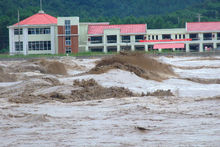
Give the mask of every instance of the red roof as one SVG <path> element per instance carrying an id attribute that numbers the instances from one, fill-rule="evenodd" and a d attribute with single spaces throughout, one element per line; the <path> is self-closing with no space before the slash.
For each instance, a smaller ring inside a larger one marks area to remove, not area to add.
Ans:
<path id="1" fill-rule="evenodd" d="M 57 24 L 57 18 L 54 17 L 44 13 L 38 13 L 25 19 L 19 22 L 19 26 L 20 25 L 44 25 L 53 24 Z M 18 25 L 18 23 L 17 23 L 15 24 L 14 25 L 14 26 Z"/>
<path id="2" fill-rule="evenodd" d="M 192 23 L 187 23 L 187 31 L 190 32 L 199 31 L 197 32 L 202 31 L 220 31 L 220 22 L 190 22 Z"/>
<path id="3" fill-rule="evenodd" d="M 88 34 L 92 35 L 103 34 L 105 29 L 120 29 L 120 33 L 123 34 L 135 34 L 146 33 L 146 24 L 124 24 L 122 25 L 89 25 L 88 30 Z"/>
<path id="4" fill-rule="evenodd" d="M 185 44 L 184 46 L 184 43 L 167 43 L 163 44 L 156 44 L 154 45 L 154 49 L 163 49 L 176 48 L 184 48 Z"/>

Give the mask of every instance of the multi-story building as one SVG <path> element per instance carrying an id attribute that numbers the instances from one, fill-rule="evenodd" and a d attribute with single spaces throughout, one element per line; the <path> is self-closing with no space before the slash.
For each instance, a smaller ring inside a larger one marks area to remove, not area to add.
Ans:
<path id="1" fill-rule="evenodd" d="M 186 52 L 200 52 L 207 51 L 214 48 L 220 47 L 220 22 L 198 22 L 186 23 L 186 28 L 164 29 L 147 29 L 147 24 L 133 24 L 111 25 L 107 22 L 99 23 L 79 23 L 79 17 L 60 17 L 56 18 L 47 14 L 42 11 L 38 13 L 9 27 L 9 38 L 10 54 L 59 54 L 83 52 L 89 51 L 94 52 L 118 52 L 122 50 L 138 51 L 163 50 L 161 49 L 180 50 Z"/>

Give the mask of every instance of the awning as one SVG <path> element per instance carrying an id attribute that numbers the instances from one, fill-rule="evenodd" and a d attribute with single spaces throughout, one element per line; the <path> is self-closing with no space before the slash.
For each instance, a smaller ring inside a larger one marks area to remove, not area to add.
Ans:
<path id="1" fill-rule="evenodd" d="M 165 43 L 163 44 L 156 44 L 154 45 L 154 49 L 163 49 L 176 48 L 184 48 L 185 47 L 184 43 Z"/>

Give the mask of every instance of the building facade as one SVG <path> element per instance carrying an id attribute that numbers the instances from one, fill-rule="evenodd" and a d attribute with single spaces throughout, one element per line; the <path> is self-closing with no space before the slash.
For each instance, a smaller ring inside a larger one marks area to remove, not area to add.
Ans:
<path id="1" fill-rule="evenodd" d="M 186 23 L 186 28 L 164 29 L 147 29 L 147 24 L 133 24 L 111 25 L 107 22 L 101 23 L 79 23 L 79 17 L 60 17 L 56 18 L 47 14 L 42 11 L 9 27 L 9 41 L 10 53 L 11 55 L 16 54 L 60 54 L 84 52 L 118 52 L 123 50 L 138 51 L 146 51 L 157 50 L 162 51 L 163 49 L 176 50 L 187 52 L 202 52 L 211 50 L 220 46 L 220 22 L 198 22 Z"/>

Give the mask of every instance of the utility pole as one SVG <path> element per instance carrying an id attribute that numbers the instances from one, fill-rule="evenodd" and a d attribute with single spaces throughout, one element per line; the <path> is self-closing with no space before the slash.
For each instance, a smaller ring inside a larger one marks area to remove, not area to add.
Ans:
<path id="1" fill-rule="evenodd" d="M 199 13 L 197 14 L 198 22 L 201 22 L 201 17 L 203 16 Z"/>
<path id="2" fill-rule="evenodd" d="M 44 10 L 42 8 L 42 0 L 40 0 L 40 11 Z"/>
<path id="3" fill-rule="evenodd" d="M 18 12 L 18 38 L 19 50 L 18 48 L 19 52 L 21 50 L 20 47 L 21 46 L 20 43 L 20 16 L 19 9 L 17 10 Z"/>

